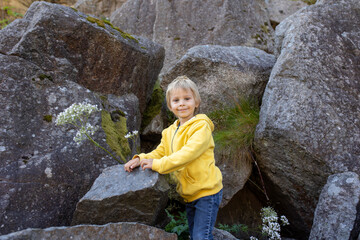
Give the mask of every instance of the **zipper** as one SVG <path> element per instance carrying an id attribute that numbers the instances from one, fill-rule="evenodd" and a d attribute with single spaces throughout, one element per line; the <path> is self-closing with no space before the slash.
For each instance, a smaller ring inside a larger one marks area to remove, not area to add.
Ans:
<path id="1" fill-rule="evenodd" d="M 174 152 L 173 149 L 173 141 L 176 134 L 180 126 L 180 122 L 177 128 L 174 133 L 171 143 L 171 148 L 172 154 Z"/>

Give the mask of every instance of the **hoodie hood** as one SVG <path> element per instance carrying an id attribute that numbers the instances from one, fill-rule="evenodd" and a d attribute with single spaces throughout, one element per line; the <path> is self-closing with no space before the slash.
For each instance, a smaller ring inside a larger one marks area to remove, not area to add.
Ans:
<path id="1" fill-rule="evenodd" d="M 184 127 L 192 124 L 199 121 L 204 120 L 208 123 L 211 129 L 211 131 L 214 131 L 214 125 L 210 118 L 209 118 L 204 114 L 198 114 L 194 116 L 194 117 L 187 121 L 181 126 L 178 128 L 182 128 Z M 177 120 L 172 124 L 176 129 L 179 125 L 179 120 Z"/>

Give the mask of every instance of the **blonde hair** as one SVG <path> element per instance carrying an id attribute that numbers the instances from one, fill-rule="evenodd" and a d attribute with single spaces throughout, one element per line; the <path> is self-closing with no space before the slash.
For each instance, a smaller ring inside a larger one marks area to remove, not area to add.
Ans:
<path id="1" fill-rule="evenodd" d="M 191 90 L 191 91 L 193 94 L 195 101 L 195 103 L 199 106 L 200 106 L 201 100 L 199 92 L 197 87 L 195 83 L 186 76 L 179 76 L 176 78 L 168 85 L 166 93 L 166 100 L 168 108 L 171 109 L 170 101 L 170 97 L 171 93 L 174 89 L 178 89 L 181 88 L 185 90 Z M 199 109 L 197 108 L 196 107 L 195 112 Z"/>

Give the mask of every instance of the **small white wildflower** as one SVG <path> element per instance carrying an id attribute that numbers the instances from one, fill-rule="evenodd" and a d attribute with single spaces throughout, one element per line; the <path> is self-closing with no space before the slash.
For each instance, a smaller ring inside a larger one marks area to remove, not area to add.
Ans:
<path id="1" fill-rule="evenodd" d="M 278 222 L 278 216 L 276 212 L 273 208 L 269 207 L 266 207 L 261 209 L 261 215 L 263 224 L 262 227 L 262 233 L 267 235 L 268 236 L 270 240 L 279 240 L 281 239 L 280 232 L 281 228 L 279 223 Z M 284 223 L 288 223 L 287 218 L 283 215 L 280 219 L 283 223 L 283 225 L 288 225 Z"/>
<path id="2" fill-rule="evenodd" d="M 270 221 L 269 226 L 272 231 L 280 231 L 280 224 L 276 222 L 271 222 Z"/>
<path id="3" fill-rule="evenodd" d="M 282 215 L 280 219 L 281 221 L 283 226 L 288 225 L 289 225 L 289 222 L 287 218 L 285 218 L 287 217 L 283 215 L 283 217 Z"/>
<path id="4" fill-rule="evenodd" d="M 268 225 L 264 225 L 263 223 L 262 228 L 262 232 L 266 234 L 269 234 L 270 233 L 270 229 Z"/>
<path id="5" fill-rule="evenodd" d="M 127 133 L 124 137 L 127 139 L 130 138 L 134 140 L 135 136 L 139 135 L 138 134 L 138 132 L 139 131 L 135 130 L 133 131 L 130 133 L 131 132 Z"/>
<path id="6" fill-rule="evenodd" d="M 250 240 L 258 240 L 258 238 L 252 236 L 251 235 Z"/>

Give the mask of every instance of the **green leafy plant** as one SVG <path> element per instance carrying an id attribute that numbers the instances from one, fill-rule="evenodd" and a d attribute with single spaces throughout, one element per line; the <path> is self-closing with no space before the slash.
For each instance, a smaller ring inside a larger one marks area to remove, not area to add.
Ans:
<path id="1" fill-rule="evenodd" d="M 10 22 L 8 19 L 3 19 L 1 20 L 0 21 L 0 29 L 2 29 L 6 27 Z"/>
<path id="2" fill-rule="evenodd" d="M 1 7 L 0 10 L 2 14 L 1 15 L 0 25 L 0 29 L 3 29 L 4 28 L 14 20 L 18 18 L 22 18 L 23 16 L 23 15 L 12 10 L 13 7 L 9 6 L 3 6 L 5 7 Z"/>
<path id="3" fill-rule="evenodd" d="M 225 224 L 220 224 L 222 223 L 218 224 L 218 228 L 226 231 L 232 233 L 236 234 L 241 233 L 241 234 L 243 233 L 248 234 L 249 230 L 249 227 L 247 225 L 243 224 L 236 224 L 229 226 L 231 225 Z"/>
<path id="4" fill-rule="evenodd" d="M 8 6 L 5 6 L 1 9 L 4 10 L 7 14 L 7 15 L 15 17 L 23 17 L 23 15 L 14 11 L 12 11 L 12 7 Z"/>
<path id="5" fill-rule="evenodd" d="M 247 225 L 243 224 L 236 224 L 232 225 L 224 224 L 218 224 L 218 228 L 229 232 L 237 236 L 241 235 L 241 239 L 245 239 L 256 240 L 260 239 L 267 240 L 280 240 L 281 236 L 280 231 L 282 226 L 290 225 L 288 219 L 284 216 L 279 217 L 275 210 L 271 207 L 263 207 L 260 212 L 260 215 L 262 220 L 262 224 L 255 228 L 250 229 Z M 256 237 L 252 236 L 255 235 Z"/>
<path id="6" fill-rule="evenodd" d="M 170 214 L 168 210 L 165 210 L 167 214 L 167 215 L 170 219 L 170 221 L 165 227 L 165 231 L 178 234 L 177 235 L 179 240 L 183 240 L 188 239 L 189 233 L 189 229 L 187 221 L 186 212 L 178 212 L 179 215 L 177 216 Z"/>
<path id="7" fill-rule="evenodd" d="M 262 224 L 261 228 L 262 238 L 265 238 L 271 240 L 281 240 L 281 236 L 280 233 L 281 229 L 281 225 L 284 226 L 289 225 L 288 219 L 284 216 L 280 216 L 280 224 L 278 215 L 275 210 L 271 207 L 265 207 L 261 209 L 261 213 L 260 213 L 262 220 Z M 250 239 L 253 240 L 258 240 L 258 238 L 251 236 Z"/>

